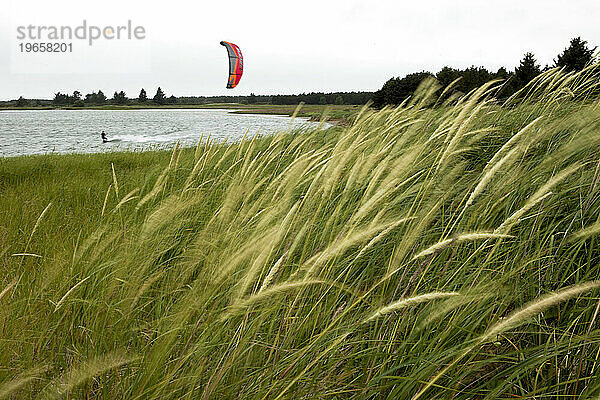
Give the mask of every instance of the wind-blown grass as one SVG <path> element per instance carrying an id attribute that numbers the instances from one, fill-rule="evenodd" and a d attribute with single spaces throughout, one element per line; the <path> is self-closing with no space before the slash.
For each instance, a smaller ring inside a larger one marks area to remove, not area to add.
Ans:
<path id="1" fill-rule="evenodd" d="M 0 161 L 0 211 L 7 221 L 0 227 L 2 271 L 0 279 L 0 395 L 7 397 L 164 398 L 498 398 L 596 397 L 600 395 L 598 306 L 600 181 L 600 130 L 598 65 L 577 73 L 547 72 L 502 104 L 493 97 L 499 81 L 462 96 L 437 97 L 437 84 L 427 81 L 413 99 L 398 107 L 374 111 L 364 108 L 349 127 L 244 140 L 236 144 L 220 144 L 208 139 L 193 149 L 175 148 L 172 153 L 147 153 L 30 157 Z"/>

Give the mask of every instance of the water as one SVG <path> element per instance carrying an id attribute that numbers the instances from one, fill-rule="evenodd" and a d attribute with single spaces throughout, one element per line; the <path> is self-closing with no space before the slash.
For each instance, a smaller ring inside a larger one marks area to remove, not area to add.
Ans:
<path id="1" fill-rule="evenodd" d="M 211 137 L 219 141 L 227 139 L 231 141 L 240 140 L 248 129 L 249 135 L 260 134 L 270 134 L 289 129 L 304 129 L 318 124 L 299 118 L 293 120 L 288 116 L 234 114 L 227 110 L 217 109 L 147 109 L 143 110 L 34 110 L 0 111 L 0 157 L 36 154 L 55 153 L 90 153 L 110 151 L 147 149 L 152 148 L 170 148 L 179 141 L 182 145 L 195 146 L 203 133 L 205 138 L 210 133 Z M 111 142 L 103 143 L 100 134 L 103 129 Z"/>

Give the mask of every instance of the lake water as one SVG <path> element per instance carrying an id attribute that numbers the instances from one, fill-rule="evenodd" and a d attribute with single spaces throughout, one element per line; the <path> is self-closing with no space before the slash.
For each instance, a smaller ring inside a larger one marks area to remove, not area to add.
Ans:
<path id="1" fill-rule="evenodd" d="M 218 141 L 226 140 L 239 141 L 247 130 L 250 136 L 257 133 L 261 135 L 274 133 L 290 129 L 299 130 L 319 125 L 301 118 L 292 119 L 286 116 L 233 114 L 227 110 L 216 109 L 146 109 L 144 110 L 34 110 L 0 111 L 0 157 L 51 153 L 92 153 L 96 152 L 158 148 L 170 148 L 179 141 L 182 145 L 195 146 L 202 135 L 206 138 L 208 134 Z M 103 143 L 100 134 L 103 129 L 111 142 Z"/>

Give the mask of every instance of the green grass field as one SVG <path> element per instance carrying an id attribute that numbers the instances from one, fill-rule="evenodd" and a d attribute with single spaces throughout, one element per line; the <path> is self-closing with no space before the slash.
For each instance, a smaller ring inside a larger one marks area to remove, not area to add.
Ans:
<path id="1" fill-rule="evenodd" d="M 286 133 L 229 145 L 201 142 L 197 148 L 158 152 L 36 156 L 0 159 L 0 398 L 199 399 L 241 398 L 262 399 L 333 398 L 396 399 L 597 398 L 600 394 L 600 296 L 598 235 L 600 231 L 600 138 L 599 67 L 593 65 L 577 75 L 550 70 L 502 105 L 493 99 L 494 82 L 462 97 L 440 97 L 434 82 L 427 82 L 404 106 L 378 111 L 363 109 L 349 126 L 297 135 Z"/>

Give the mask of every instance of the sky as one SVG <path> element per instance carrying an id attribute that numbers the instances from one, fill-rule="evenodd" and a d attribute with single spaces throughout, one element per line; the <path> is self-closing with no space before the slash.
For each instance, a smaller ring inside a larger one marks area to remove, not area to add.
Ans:
<path id="1" fill-rule="evenodd" d="M 136 97 L 143 86 L 151 97 L 159 86 L 169 95 L 190 96 L 269 94 L 290 94 L 314 91 L 375 91 L 391 77 L 425 70 L 435 72 L 447 65 L 458 68 L 474 65 L 496 70 L 502 66 L 513 70 L 525 52 L 532 51 L 541 65 L 551 64 L 573 37 L 580 36 L 592 46 L 600 45 L 600 0 L 542 1 L 423 0 L 407 2 L 382 0 L 305 0 L 301 2 L 248 0 L 208 1 L 105 0 L 98 2 L 75 0 L 3 0 L 4 6 L 0 18 L 0 100 L 19 98 L 52 98 L 55 92 L 72 93 L 75 89 L 85 94 L 100 89 L 111 98 L 113 91 L 124 90 L 129 97 Z M 144 39 L 97 40 L 90 45 L 87 40 L 44 40 L 44 42 L 72 43 L 72 53 L 22 53 L 20 46 L 37 40 L 18 38 L 18 26 L 81 26 L 85 19 L 86 24 L 103 28 L 131 24 L 144 28 Z M 226 90 L 228 61 L 225 48 L 219 45 L 220 40 L 235 42 L 244 54 L 244 76 L 236 89 Z"/>

